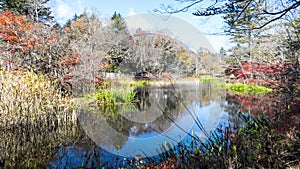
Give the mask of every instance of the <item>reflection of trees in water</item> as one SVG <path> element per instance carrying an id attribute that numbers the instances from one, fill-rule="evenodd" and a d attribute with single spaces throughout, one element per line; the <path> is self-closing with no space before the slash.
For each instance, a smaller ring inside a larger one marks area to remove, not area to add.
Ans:
<path id="1" fill-rule="evenodd" d="M 187 105 L 191 105 L 194 101 L 198 101 L 205 106 L 209 106 L 212 100 L 215 100 L 222 96 L 223 94 L 221 90 L 215 88 L 214 84 L 210 83 L 201 83 L 199 84 L 183 86 L 178 86 L 181 88 L 176 88 L 176 85 L 175 88 L 176 92 L 179 93 L 180 93 L 180 97 L 183 102 Z"/>
<path id="2" fill-rule="evenodd" d="M 280 130 L 292 128 L 296 126 L 297 130 L 300 130 L 299 123 L 299 116 L 295 116 L 295 115 L 299 114 L 299 107 L 300 99 L 295 98 L 292 102 L 289 97 L 283 94 L 273 93 L 266 94 L 262 95 L 246 94 L 236 94 L 229 91 L 226 95 L 227 106 L 226 104 L 225 109 L 232 117 L 231 121 L 232 120 L 234 124 L 238 124 L 240 119 L 238 118 L 239 112 L 243 114 L 247 113 L 250 115 L 259 115 L 264 114 L 270 117 L 278 116 L 277 119 L 281 119 L 279 126 Z M 291 116 L 294 116 L 293 121 Z M 283 117 L 287 115 L 287 118 Z"/>
<path id="3" fill-rule="evenodd" d="M 123 125 L 123 126 L 119 124 L 124 119 L 120 119 L 118 114 L 116 113 L 116 109 L 113 107 L 105 107 L 101 110 L 100 111 L 98 107 L 85 107 L 77 110 L 78 114 L 78 118 L 82 127 L 86 133 L 96 144 L 104 146 L 117 146 L 112 148 L 117 149 L 125 144 L 128 139 L 126 136 L 120 137 L 120 132 L 122 135 L 122 130 L 128 129 L 129 127 L 130 126 Z M 110 120 L 115 121 L 112 125 L 110 121 Z M 114 129 L 114 132 L 110 129 Z"/>
<path id="4" fill-rule="evenodd" d="M 151 108 L 151 105 L 149 97 L 149 89 L 145 88 L 138 88 L 134 91 L 135 93 L 135 99 L 138 100 L 135 104 L 136 108 L 140 111 L 147 110 L 150 106 Z"/>
<path id="5" fill-rule="evenodd" d="M 226 99 L 228 103 L 229 106 L 233 106 L 235 105 L 240 108 L 241 111 L 257 115 L 262 113 L 266 113 L 268 115 L 274 115 L 277 113 L 283 112 L 287 106 L 285 104 L 284 100 L 286 99 L 279 95 L 269 94 L 262 95 L 248 94 L 243 94 L 227 93 L 227 95 Z"/>
<path id="6" fill-rule="evenodd" d="M 106 163 L 108 163 L 111 161 L 115 160 L 115 156 L 111 156 L 107 158 L 102 158 L 108 155 L 107 154 L 107 153 L 92 140 L 86 135 L 81 135 L 83 136 L 76 140 L 73 144 L 67 145 L 62 145 L 56 153 L 54 158 L 50 161 L 49 168 L 98 168 L 105 167 Z M 109 164 L 112 165 L 114 164 Z"/>
<path id="7" fill-rule="evenodd" d="M 197 94 L 198 94 L 198 100 L 206 106 L 210 105 L 210 101 L 216 99 L 222 95 L 220 90 L 215 89 L 215 88 L 214 84 L 208 83 L 204 84 L 201 84 L 199 88 L 199 90 Z"/>
<path id="8" fill-rule="evenodd" d="M 150 88 L 145 87 L 147 88 L 141 88 L 136 90 L 137 95 L 136 96 L 137 101 L 136 106 L 139 111 L 144 111 L 148 114 L 155 114 L 156 116 L 155 120 L 150 123 L 151 125 L 147 124 L 147 128 L 152 128 L 152 130 L 161 132 L 165 130 L 170 127 L 172 123 L 169 118 L 173 120 L 175 120 L 178 116 L 180 111 L 178 109 L 178 104 L 180 104 L 180 100 L 176 97 L 174 96 L 178 94 L 178 92 L 177 91 L 171 88 L 166 88 L 160 87 L 162 88 L 148 87 Z M 141 134 L 144 131 L 140 131 Z M 143 103 L 147 102 L 147 104 Z"/>
<path id="9" fill-rule="evenodd" d="M 159 132 L 163 131 L 173 124 L 171 122 L 168 118 L 177 119 L 179 113 L 180 112 L 176 110 L 178 99 L 170 97 L 172 95 L 168 93 L 168 90 L 158 89 L 147 89 L 147 88 L 136 92 L 138 93 L 136 99 L 141 103 L 133 104 L 127 104 L 108 107 L 95 107 L 93 110 L 90 106 L 88 110 L 80 110 L 79 116 L 80 122 L 87 134 L 88 135 L 99 144 L 109 146 L 113 145 L 116 149 L 120 149 L 124 145 L 128 139 L 128 136 L 138 136 L 142 134 Z M 135 116 L 139 116 L 146 117 L 143 122 L 139 121 L 134 121 L 133 119 L 139 119 Z"/>
<path id="10" fill-rule="evenodd" d="M 178 115 L 180 111 L 176 111 L 176 106 L 178 102 L 177 98 L 172 97 L 170 91 L 167 89 L 141 88 L 136 91 L 136 98 L 135 98 L 138 102 L 134 103 L 134 107 L 127 109 L 122 108 L 129 105 L 120 105 L 116 107 L 107 108 L 103 108 L 100 110 L 102 114 L 114 114 L 107 118 L 106 117 L 106 121 L 112 128 L 126 136 L 133 135 L 137 136 L 144 133 L 148 133 L 160 131 L 164 131 L 166 129 L 172 124 L 169 118 L 175 119 Z M 132 119 L 141 114 L 146 120 L 148 119 L 151 121 L 143 122 L 133 121 Z M 167 117 L 165 115 L 169 116 Z"/>
<path id="11" fill-rule="evenodd" d="M 76 140 L 83 132 L 73 122 L 69 121 L 65 121 L 61 119 L 59 123 L 57 118 L 55 122 L 52 118 L 52 120 L 47 122 L 43 121 L 30 124 L 25 124 L 8 128 L 0 128 L 0 152 L 2 152 L 0 155 L 0 162 L 4 164 L 4 168 L 46 168 L 49 163 L 54 157 L 60 146 L 66 144 L 70 144 Z"/>
<path id="12" fill-rule="evenodd" d="M 177 121 L 181 113 L 187 113 L 185 105 L 187 106 L 193 103 L 193 101 L 198 100 L 203 97 L 208 97 L 208 104 L 213 99 L 212 96 L 216 97 L 217 95 L 213 93 L 214 91 L 212 85 L 205 85 L 203 86 L 192 86 L 194 87 L 187 86 L 179 87 L 175 86 L 161 87 L 150 87 L 140 88 L 136 90 L 136 98 L 137 102 L 133 104 L 127 104 L 108 107 L 109 106 L 101 107 L 97 107 L 93 110 L 87 111 L 82 111 L 79 119 L 83 118 L 80 122 L 89 136 L 98 144 L 110 146 L 114 146 L 116 150 L 121 149 L 128 140 L 128 138 L 133 136 L 138 137 L 144 134 L 149 134 L 154 135 L 167 130 L 172 125 L 173 121 Z"/>

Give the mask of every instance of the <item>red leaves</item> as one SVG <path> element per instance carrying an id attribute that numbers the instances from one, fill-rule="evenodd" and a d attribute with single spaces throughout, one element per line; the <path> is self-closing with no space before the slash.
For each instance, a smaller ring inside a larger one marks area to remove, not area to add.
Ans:
<path id="1" fill-rule="evenodd" d="M 43 45 L 44 47 L 47 43 L 49 44 L 53 43 L 58 37 L 58 36 L 43 37 L 43 36 L 38 35 L 38 31 L 35 30 L 39 28 L 39 23 L 35 23 L 31 20 L 25 17 L 26 16 L 19 15 L 9 12 L 3 12 L 1 13 L 0 14 L 0 38 L 2 37 L 8 44 L 13 45 L 17 48 L 15 49 L 21 49 L 21 51 L 25 52 L 32 49 L 41 48 L 42 48 L 43 51 Z"/>
<path id="2" fill-rule="evenodd" d="M 230 66 L 226 69 L 225 70 L 226 75 L 233 75 L 235 78 L 235 80 L 241 81 L 249 83 L 254 83 L 269 86 L 279 86 L 280 82 L 280 78 L 284 76 L 288 71 L 288 69 L 290 69 L 292 65 L 286 64 L 272 64 L 268 65 L 263 63 L 257 62 L 242 62 L 240 67 L 236 67 Z"/>
<path id="3" fill-rule="evenodd" d="M 251 114 L 255 114 L 257 115 L 262 113 L 266 113 L 268 115 L 274 115 L 274 114 L 282 112 L 285 108 L 280 97 L 275 97 L 271 95 L 260 95 L 260 96 L 249 94 L 238 94 L 228 93 L 227 98 L 227 100 L 229 104 L 233 104 L 240 105 L 243 112 L 251 112 Z"/>
<path id="4" fill-rule="evenodd" d="M 70 57 L 64 57 L 62 63 L 63 61 L 63 64 L 67 67 L 74 66 L 79 63 L 78 57 L 79 59 L 79 54 L 75 54 L 74 56 Z"/>
<path id="5" fill-rule="evenodd" d="M 9 12 L 2 12 L 0 15 L 0 28 L 1 32 L 0 36 L 6 40 L 9 44 L 16 44 L 19 42 L 20 36 L 22 33 L 23 32 L 27 30 L 24 28 L 24 24 L 25 25 L 23 17 L 18 15 L 14 15 L 13 13 Z"/>

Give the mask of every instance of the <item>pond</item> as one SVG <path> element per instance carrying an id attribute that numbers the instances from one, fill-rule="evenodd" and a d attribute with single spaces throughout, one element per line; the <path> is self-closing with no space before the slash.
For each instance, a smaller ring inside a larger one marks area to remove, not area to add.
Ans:
<path id="1" fill-rule="evenodd" d="M 2 153 L 0 156 L 0 166 L 18 167 L 67 168 L 78 168 L 84 166 L 90 167 L 101 166 L 116 166 L 120 167 L 128 165 L 129 162 L 138 161 L 146 157 L 159 160 L 159 155 L 177 146 L 179 142 L 186 143 L 190 142 L 195 136 L 205 141 L 214 130 L 222 130 L 232 122 L 231 115 L 235 113 L 239 109 L 245 112 L 253 112 L 275 108 L 281 105 L 273 100 L 261 102 L 260 98 L 265 96 L 249 96 L 251 99 L 244 98 L 217 88 L 213 83 L 196 81 L 191 83 L 172 85 L 157 85 L 138 88 L 136 90 L 135 102 L 131 104 L 125 104 L 114 106 L 100 107 L 93 103 L 80 105 L 76 108 L 77 120 L 77 124 L 68 121 L 68 116 L 61 118 L 58 126 L 55 121 L 49 124 L 40 123 L 38 124 L 24 124 L 23 126 L 8 128 L 0 128 L 0 149 Z M 254 102 L 255 106 L 251 106 L 250 102 Z M 240 123 L 236 121 L 233 123 Z"/>

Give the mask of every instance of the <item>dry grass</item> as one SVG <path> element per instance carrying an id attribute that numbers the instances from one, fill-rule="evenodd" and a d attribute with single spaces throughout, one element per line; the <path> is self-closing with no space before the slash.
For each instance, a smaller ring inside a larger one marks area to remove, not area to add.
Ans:
<path id="1" fill-rule="evenodd" d="M 0 71 L 0 126 L 5 126 L 23 123 L 33 122 L 37 120 L 49 120 L 49 118 L 60 118 L 64 113 L 68 111 L 72 108 L 72 104 L 69 98 L 63 97 L 56 89 L 54 83 L 47 79 L 47 77 L 43 75 L 39 75 L 32 72 L 6 71 Z"/>

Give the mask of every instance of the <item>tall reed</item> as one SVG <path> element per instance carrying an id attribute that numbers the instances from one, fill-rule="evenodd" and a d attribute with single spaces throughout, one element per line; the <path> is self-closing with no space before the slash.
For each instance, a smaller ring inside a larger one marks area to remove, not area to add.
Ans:
<path id="1" fill-rule="evenodd" d="M 61 95 L 56 89 L 54 83 L 47 79 L 47 77 L 43 75 L 31 72 L 9 71 L 0 71 L 0 76 L 0 126 L 4 126 L 11 125 L 19 123 L 26 123 L 33 122 L 37 120 L 41 120 L 48 121 L 50 117 L 61 118 L 63 114 L 71 109 L 72 105 L 70 99 Z"/>

